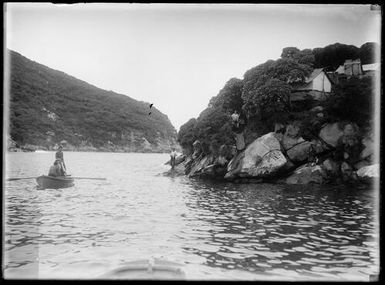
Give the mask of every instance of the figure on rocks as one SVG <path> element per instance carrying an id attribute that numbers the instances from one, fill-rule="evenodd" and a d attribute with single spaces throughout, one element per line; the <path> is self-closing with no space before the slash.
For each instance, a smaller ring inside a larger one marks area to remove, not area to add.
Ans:
<path id="1" fill-rule="evenodd" d="M 244 136 L 244 131 L 246 124 L 246 122 L 244 116 L 242 116 L 235 110 L 233 114 L 231 115 L 232 123 L 232 130 L 235 135 L 235 137 L 237 153 L 241 152 L 245 147 L 246 146 Z"/>
<path id="2" fill-rule="evenodd" d="M 174 147 L 172 147 L 171 150 L 170 156 L 171 160 L 170 158 L 171 169 L 174 169 L 176 162 L 176 158 L 177 154 Z"/>
<path id="3" fill-rule="evenodd" d="M 360 155 L 363 148 L 361 141 L 358 136 L 356 129 L 352 124 L 348 123 L 345 126 L 343 130 L 343 136 L 339 139 L 337 149 L 338 157 L 341 162 L 341 169 L 342 177 L 344 181 L 357 180 L 356 170 L 354 166 L 360 159 Z"/>

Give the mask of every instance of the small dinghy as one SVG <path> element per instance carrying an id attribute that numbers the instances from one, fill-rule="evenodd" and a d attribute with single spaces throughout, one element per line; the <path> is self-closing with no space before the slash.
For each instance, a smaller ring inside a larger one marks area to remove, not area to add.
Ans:
<path id="1" fill-rule="evenodd" d="M 148 260 L 139 260 L 128 262 L 119 267 L 112 270 L 102 275 L 98 276 L 98 279 L 127 280 L 181 280 L 185 280 L 185 273 L 182 268 L 183 265 L 178 263 L 161 259 L 155 259 L 151 258 Z"/>
<path id="2" fill-rule="evenodd" d="M 53 189 L 66 188 L 74 186 L 74 178 L 67 176 L 58 176 L 56 177 L 43 175 L 36 178 L 36 181 L 38 185 L 39 189 Z"/>

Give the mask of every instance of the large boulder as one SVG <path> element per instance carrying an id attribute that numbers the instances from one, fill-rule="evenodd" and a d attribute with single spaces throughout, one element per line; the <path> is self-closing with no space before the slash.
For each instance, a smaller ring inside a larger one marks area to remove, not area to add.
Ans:
<path id="1" fill-rule="evenodd" d="M 353 166 L 357 169 L 374 164 L 374 163 L 378 163 L 378 154 L 376 157 L 375 152 L 375 146 L 373 138 L 373 134 L 369 134 L 371 133 L 365 135 L 362 139 L 361 144 L 362 142 L 362 150 L 360 154 L 360 161 Z"/>
<path id="2" fill-rule="evenodd" d="M 306 161 L 309 159 L 309 155 L 312 149 L 313 144 L 312 142 L 306 141 L 301 137 L 297 138 L 298 139 L 289 138 L 285 138 L 285 136 L 284 135 L 283 142 L 283 146 L 286 152 L 286 154 L 291 161 L 297 163 Z M 290 141 L 290 143 L 287 142 Z"/>
<path id="3" fill-rule="evenodd" d="M 289 160 L 296 164 L 303 162 L 308 161 L 310 156 L 315 154 L 316 150 L 313 149 L 314 143 L 306 140 L 300 136 L 300 122 L 292 122 L 291 124 L 287 125 L 285 133 L 281 140 L 282 147 L 283 147 Z M 315 152 L 313 153 L 310 152 Z"/>
<path id="4" fill-rule="evenodd" d="M 198 140 L 196 140 L 193 144 L 193 151 L 192 158 L 195 159 L 199 158 L 201 156 L 202 152 L 202 145 L 200 141 Z"/>
<path id="5" fill-rule="evenodd" d="M 361 161 L 361 153 L 364 147 L 363 146 L 360 138 L 358 135 L 358 128 L 352 124 L 346 124 L 344 128 L 344 133 L 338 142 L 337 151 L 344 162 L 346 162 L 352 170 L 357 169 L 355 165 Z M 357 166 L 360 167 L 360 165 Z"/>
<path id="6" fill-rule="evenodd" d="M 342 178 L 342 179 L 344 182 L 348 182 L 350 183 L 358 180 L 358 177 L 356 171 L 354 171 L 353 167 L 348 162 L 344 161 L 341 164 L 341 169 L 340 167 Z"/>
<path id="7" fill-rule="evenodd" d="M 358 170 L 357 171 L 357 176 L 360 178 L 379 178 L 379 165 L 378 163 L 373 165 L 363 167 Z"/>
<path id="8" fill-rule="evenodd" d="M 300 123 L 298 122 L 292 122 L 286 126 L 285 135 L 286 137 L 297 138 L 299 137 L 300 127 Z"/>
<path id="9" fill-rule="evenodd" d="M 196 160 L 193 159 L 192 156 L 188 156 L 184 162 L 182 163 L 184 166 L 185 173 L 187 176 L 190 172 L 196 161 Z"/>
<path id="10" fill-rule="evenodd" d="M 327 174 L 323 168 L 319 165 L 312 165 L 306 164 L 296 169 L 292 175 L 287 178 L 285 182 L 288 184 L 307 184 L 311 183 L 318 184 L 323 184 L 327 183 Z"/>
<path id="11" fill-rule="evenodd" d="M 340 173 L 340 163 L 335 160 L 331 158 L 327 158 L 327 159 L 323 161 L 322 166 L 323 168 L 329 176 L 333 177 L 337 177 Z"/>
<path id="12" fill-rule="evenodd" d="M 363 137 L 362 140 L 363 149 L 360 155 L 361 159 L 377 159 L 373 157 L 374 155 L 374 144 L 373 135 L 367 135 Z"/>
<path id="13" fill-rule="evenodd" d="M 337 146 L 340 139 L 344 134 L 343 130 L 340 125 L 339 123 L 335 123 L 331 124 L 327 124 L 323 127 L 322 128 L 319 134 L 319 138 L 321 139 L 328 144 L 334 147 L 336 147 Z"/>
<path id="14" fill-rule="evenodd" d="M 248 145 L 246 149 L 231 160 L 228 166 L 227 173 L 225 176 L 226 179 L 233 179 L 237 177 L 248 177 L 265 178 L 270 177 L 277 173 L 287 162 L 287 160 L 281 151 L 280 141 L 275 136 L 274 132 L 271 132 L 257 139 L 252 144 Z"/>

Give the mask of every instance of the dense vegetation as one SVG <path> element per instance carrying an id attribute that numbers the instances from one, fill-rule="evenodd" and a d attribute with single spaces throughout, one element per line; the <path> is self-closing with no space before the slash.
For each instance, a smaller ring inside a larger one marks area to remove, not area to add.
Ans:
<path id="1" fill-rule="evenodd" d="M 295 86 L 304 82 L 305 78 L 316 68 L 323 67 L 327 70 L 335 70 L 347 59 L 361 58 L 362 65 L 375 62 L 375 53 L 380 49 L 377 43 L 367 43 L 358 48 L 354 46 L 337 43 L 321 48 L 299 50 L 295 47 L 284 48 L 280 58 L 276 60 L 270 60 L 247 71 L 244 75 L 243 80 L 235 78 L 230 79 L 214 98 L 209 101 L 208 108 L 201 113 L 197 119 L 192 119 L 182 126 L 178 134 L 178 141 L 187 152 L 192 152 L 191 145 L 197 139 L 203 144 L 205 152 L 216 152 L 215 148 L 219 145 L 233 142 L 233 136 L 231 130 L 230 117 L 235 109 L 243 115 L 248 123 L 246 131 L 258 136 L 272 130 L 275 123 L 285 123 L 291 120 L 303 120 L 305 125 L 311 125 L 311 118 L 308 110 L 313 106 L 311 102 L 301 109 L 296 109 L 289 103 L 289 96 Z M 323 120 L 349 120 L 355 122 L 360 126 L 368 124 L 371 116 L 372 108 L 372 89 L 373 85 L 368 78 L 353 78 L 332 88 L 333 95 L 329 99 L 322 103 L 327 115 Z"/>
<path id="2" fill-rule="evenodd" d="M 327 71 L 332 71 L 338 68 L 339 65 L 343 64 L 346 59 L 355 59 L 359 58 L 362 64 L 369 64 L 375 62 L 376 54 L 379 52 L 380 48 L 378 44 L 373 42 L 367 42 L 359 48 L 355 46 L 351 45 L 347 45 L 338 43 L 327 46 L 323 48 L 317 48 L 313 49 L 313 53 L 315 57 L 314 67 L 316 68 L 323 67 L 327 69 Z"/>
<path id="3" fill-rule="evenodd" d="M 176 137 L 176 133 L 167 116 L 163 114 L 155 108 L 151 107 L 151 115 L 149 115 L 150 108 L 148 103 L 137 101 L 127 96 L 100 89 L 85 82 L 32 61 L 13 51 L 7 50 L 10 60 L 10 137 L 19 144 L 27 144 L 46 146 L 65 140 L 69 143 L 76 146 L 85 142 L 96 147 L 111 143 L 115 145 L 123 145 L 130 141 L 140 145 L 143 141 L 143 137 L 152 144 L 156 144 L 159 138 L 171 139 Z M 48 134 L 52 136 L 51 142 L 47 140 Z"/>
<path id="4" fill-rule="evenodd" d="M 374 81 L 374 77 L 365 77 L 361 79 L 353 77 L 346 81 L 334 86 L 333 91 L 333 96 L 330 96 L 324 103 L 324 105 L 328 114 L 332 120 L 342 120 L 355 122 L 358 126 L 365 127 L 371 124 L 371 120 L 373 119 L 373 110 L 374 105 L 373 96 Z"/>

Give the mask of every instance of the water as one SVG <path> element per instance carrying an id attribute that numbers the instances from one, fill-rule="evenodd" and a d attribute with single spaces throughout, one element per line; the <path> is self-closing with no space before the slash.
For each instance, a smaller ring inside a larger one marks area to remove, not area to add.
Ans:
<path id="1" fill-rule="evenodd" d="M 168 154 L 136 154 L 65 152 L 65 159 L 68 171 L 72 176 L 91 177 L 106 177 L 107 181 L 93 180 L 75 180 L 75 187 L 55 190 L 37 190 L 35 180 L 31 179 L 5 182 L 4 195 L 5 216 L 4 261 L 6 278 L 75 279 L 94 279 L 126 262 L 146 258 L 160 258 L 182 264 L 187 279 L 268 280 L 369 280 L 369 276 L 378 274 L 379 267 L 378 220 L 376 208 L 378 203 L 376 190 L 312 186 L 293 186 L 268 184 L 246 185 L 202 181 L 163 175 L 170 168 L 163 163 L 168 160 Z M 6 177 L 28 177 L 46 174 L 54 159 L 54 152 L 40 153 L 8 153 L 6 159 Z"/>

